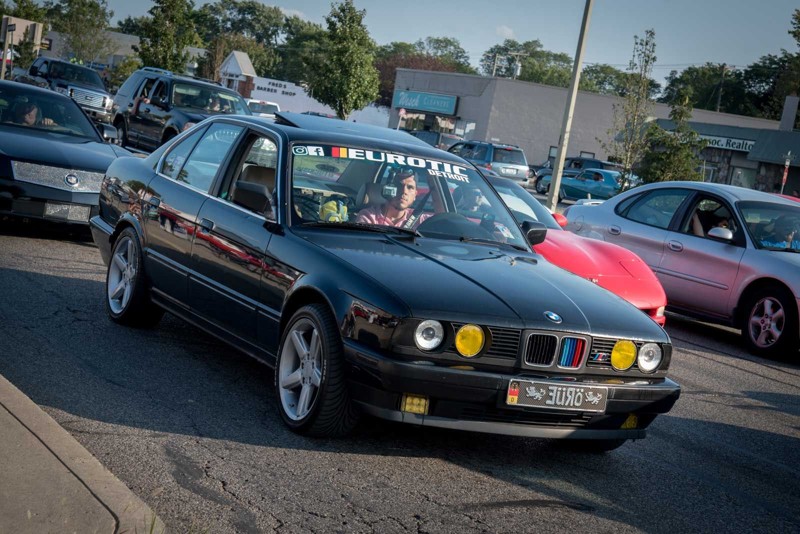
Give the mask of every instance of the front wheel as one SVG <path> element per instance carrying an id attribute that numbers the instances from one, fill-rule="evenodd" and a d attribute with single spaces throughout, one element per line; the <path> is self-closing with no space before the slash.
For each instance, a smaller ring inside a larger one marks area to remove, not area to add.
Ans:
<path id="1" fill-rule="evenodd" d="M 742 334 L 750 350 L 757 355 L 767 357 L 785 356 L 790 357 L 796 356 L 798 348 L 798 311 L 792 294 L 783 287 L 771 285 L 752 293 L 744 301 L 743 308 L 746 314 L 745 321 L 742 327 Z"/>
<path id="2" fill-rule="evenodd" d="M 536 180 L 535 187 L 537 193 L 542 194 L 546 194 L 547 190 L 544 183 L 543 182 L 543 178 L 539 178 Z"/>
<path id="3" fill-rule="evenodd" d="M 136 232 L 131 228 L 125 228 L 118 237 L 114 244 L 107 271 L 106 290 L 106 308 L 111 319 L 118 323 L 130 326 L 148 327 L 156 325 L 163 315 L 163 310 L 150 301 L 145 280 L 141 249 Z"/>
<path id="4" fill-rule="evenodd" d="M 300 309 L 292 316 L 282 336 L 275 373 L 275 386 L 282 418 L 289 428 L 295 432 L 303 435 L 323 437 L 339 437 L 347 434 L 357 425 L 359 413 L 350 399 L 346 381 L 342 344 L 335 321 L 330 311 L 322 304 L 311 304 Z"/>

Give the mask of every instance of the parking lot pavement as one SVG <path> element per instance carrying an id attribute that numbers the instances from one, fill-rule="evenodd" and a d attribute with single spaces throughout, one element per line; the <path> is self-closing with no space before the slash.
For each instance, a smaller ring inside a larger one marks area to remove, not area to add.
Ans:
<path id="1" fill-rule="evenodd" d="M 164 525 L 154 512 L 48 415 L 4 377 L 0 376 L 0 488 L 0 532 L 29 533 L 56 532 L 164 532 Z"/>

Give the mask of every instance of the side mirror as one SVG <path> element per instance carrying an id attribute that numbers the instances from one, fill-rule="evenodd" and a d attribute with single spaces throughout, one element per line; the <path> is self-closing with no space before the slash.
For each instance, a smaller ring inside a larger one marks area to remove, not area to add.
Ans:
<path id="1" fill-rule="evenodd" d="M 101 135 L 105 142 L 112 143 L 116 143 L 118 139 L 118 133 L 116 128 L 108 124 L 99 124 Z"/>
<path id="2" fill-rule="evenodd" d="M 547 231 L 547 227 L 541 222 L 534 222 L 526 219 L 520 226 L 528 241 L 531 246 L 534 246 L 543 242 L 545 239 Z"/>
<path id="3" fill-rule="evenodd" d="M 560 227 L 564 228 L 568 225 L 568 221 L 567 219 L 563 214 L 559 213 L 555 213 L 554 212 L 553 217 L 557 223 Z"/>
<path id="4" fill-rule="evenodd" d="M 729 228 L 713 227 L 708 231 L 707 236 L 709 237 L 726 241 L 730 241 L 734 238 L 733 233 Z"/>
<path id="5" fill-rule="evenodd" d="M 268 212 L 270 207 L 270 195 L 266 186 L 258 183 L 237 181 L 234 193 L 234 202 L 252 211 L 263 214 Z"/>

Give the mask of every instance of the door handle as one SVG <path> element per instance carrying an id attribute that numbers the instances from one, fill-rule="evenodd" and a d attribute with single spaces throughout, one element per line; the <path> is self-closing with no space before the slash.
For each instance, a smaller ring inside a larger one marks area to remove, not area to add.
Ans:
<path id="1" fill-rule="evenodd" d="M 620 235 L 621 233 L 621 228 L 617 226 L 610 226 L 608 229 L 608 233 L 612 234 L 613 235 Z"/>
<path id="2" fill-rule="evenodd" d="M 214 222 L 208 219 L 202 218 L 199 224 L 201 231 L 208 232 L 210 232 L 214 230 L 215 224 Z"/>
<path id="3" fill-rule="evenodd" d="M 143 112 L 146 113 L 151 113 L 151 108 L 149 107 L 147 107 L 143 109 Z"/>
<path id="4" fill-rule="evenodd" d="M 679 252 L 683 250 L 683 244 L 677 241 L 669 241 L 668 244 L 669 249 L 673 251 Z"/>
<path id="5" fill-rule="evenodd" d="M 133 108 L 134 106 L 133 102 L 129 102 L 127 107 L 129 108 Z"/>
<path id="6" fill-rule="evenodd" d="M 148 203 L 152 206 L 156 208 L 159 208 L 161 203 L 160 198 L 154 197 L 150 197 L 152 198 L 148 199 Z"/>

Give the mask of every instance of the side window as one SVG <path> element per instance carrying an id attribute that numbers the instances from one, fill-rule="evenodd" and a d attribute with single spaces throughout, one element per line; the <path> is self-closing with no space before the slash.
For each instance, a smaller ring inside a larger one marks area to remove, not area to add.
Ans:
<path id="1" fill-rule="evenodd" d="M 449 151 L 452 153 L 463 157 L 463 152 L 465 147 L 465 143 L 456 143 Z"/>
<path id="2" fill-rule="evenodd" d="M 706 237 L 709 231 L 715 227 L 728 228 L 735 234 L 737 230 L 736 221 L 727 205 L 717 199 L 709 197 L 702 197 L 688 213 L 687 219 L 683 223 L 681 227 L 681 232 L 701 237 Z"/>
<path id="3" fill-rule="evenodd" d="M 276 185 L 278 152 L 277 145 L 272 139 L 259 135 L 251 134 L 245 150 L 245 154 L 231 180 L 230 186 L 221 190 L 220 197 L 229 200 L 238 205 L 262 215 L 269 220 L 276 220 L 275 207 L 277 203 L 277 190 Z M 244 183 L 263 186 L 268 199 L 266 204 L 261 205 L 261 195 L 257 194 L 254 201 L 253 190 L 252 186 L 243 186 Z"/>
<path id="4" fill-rule="evenodd" d="M 625 218 L 651 226 L 667 229 L 675 213 L 684 201 L 688 195 L 689 191 L 678 190 L 674 189 L 659 189 L 651 192 L 642 196 L 627 209 L 627 211 L 620 214 Z"/>
<path id="5" fill-rule="evenodd" d="M 150 97 L 150 101 L 154 102 L 158 99 L 162 99 L 166 98 L 167 94 L 166 83 L 163 81 L 159 81 L 156 85 L 152 90 Z"/>
<path id="6" fill-rule="evenodd" d="M 215 123 L 203 132 L 202 137 L 197 145 L 191 153 L 177 176 L 176 180 L 187 184 L 194 188 L 204 192 L 208 192 L 221 165 L 243 129 L 242 127 L 224 123 Z"/>
<path id="7" fill-rule="evenodd" d="M 39 70 L 39 74 L 40 76 L 44 76 L 48 73 L 48 69 L 49 65 L 47 61 L 42 61 L 38 68 Z"/>
<path id="8" fill-rule="evenodd" d="M 125 97 L 131 96 L 138 84 L 141 78 L 141 75 L 134 73 L 124 82 L 118 91 L 117 95 Z"/>
<path id="9" fill-rule="evenodd" d="M 143 99 L 149 99 L 151 93 L 158 78 L 148 78 L 144 83 L 136 96 Z"/>
<path id="10" fill-rule="evenodd" d="M 483 161 L 487 159 L 488 147 L 485 145 L 475 145 L 470 158 Z"/>
<path id="11" fill-rule="evenodd" d="M 197 143 L 202 135 L 204 130 L 200 130 L 183 140 L 175 146 L 172 149 L 166 156 L 163 161 L 161 169 L 161 173 L 173 179 L 177 179 L 178 173 L 181 169 L 192 149 Z"/>

